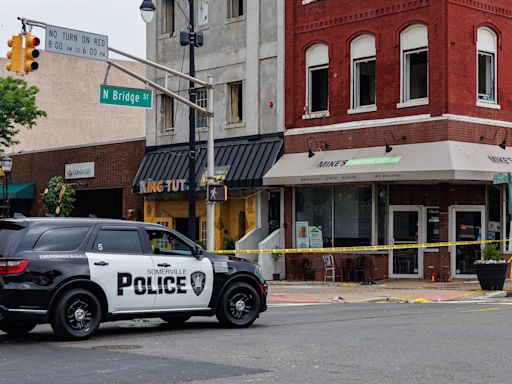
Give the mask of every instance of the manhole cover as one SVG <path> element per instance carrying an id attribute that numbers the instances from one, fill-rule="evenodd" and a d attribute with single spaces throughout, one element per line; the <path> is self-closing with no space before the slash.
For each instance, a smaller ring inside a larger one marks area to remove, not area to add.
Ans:
<path id="1" fill-rule="evenodd" d="M 144 347 L 137 345 L 100 345 L 102 346 L 98 346 L 92 347 L 92 349 L 99 350 L 127 350 L 140 349 Z"/>

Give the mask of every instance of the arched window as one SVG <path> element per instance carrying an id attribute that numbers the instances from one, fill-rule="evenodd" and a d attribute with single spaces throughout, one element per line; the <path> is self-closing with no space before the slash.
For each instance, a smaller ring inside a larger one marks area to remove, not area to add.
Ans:
<path id="1" fill-rule="evenodd" d="M 478 28 L 477 37 L 477 105 L 484 106 L 496 105 L 497 101 L 497 97 L 496 93 L 497 87 L 497 75 L 496 77 L 497 62 L 496 58 L 497 54 L 497 36 L 492 30 L 486 27 Z"/>
<path id="2" fill-rule="evenodd" d="M 376 110 L 376 97 L 375 78 L 376 60 L 375 37 L 372 35 L 366 34 L 355 38 L 351 43 L 350 47 L 351 51 L 351 106 L 352 110 L 348 113 L 366 112 Z"/>
<path id="3" fill-rule="evenodd" d="M 308 107 L 308 114 L 321 113 L 326 113 L 328 110 L 328 78 L 329 58 L 327 45 L 323 44 L 316 44 L 308 49 L 306 52 L 306 65 L 307 69 L 306 88 L 306 104 Z"/>
<path id="4" fill-rule="evenodd" d="M 402 31 L 400 35 L 401 57 L 401 99 L 403 106 L 428 104 L 428 31 L 427 27 L 421 24 L 415 24 Z"/>

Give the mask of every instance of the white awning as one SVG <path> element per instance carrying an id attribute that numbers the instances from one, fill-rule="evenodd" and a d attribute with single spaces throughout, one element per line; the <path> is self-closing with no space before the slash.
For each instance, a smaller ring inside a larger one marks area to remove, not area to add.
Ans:
<path id="1" fill-rule="evenodd" d="M 265 175 L 263 179 L 264 185 L 297 185 L 357 182 L 416 181 L 492 181 L 495 173 L 512 172 L 512 149 L 503 149 L 496 145 L 481 144 L 451 141 L 398 145 L 393 145 L 393 150 L 386 154 L 384 146 L 353 149 L 315 152 L 315 156 L 308 158 L 308 153 L 285 154 Z"/>

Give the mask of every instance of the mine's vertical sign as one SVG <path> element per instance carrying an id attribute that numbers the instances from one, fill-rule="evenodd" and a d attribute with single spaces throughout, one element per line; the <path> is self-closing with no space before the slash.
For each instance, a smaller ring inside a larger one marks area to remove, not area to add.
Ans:
<path id="1" fill-rule="evenodd" d="M 153 90 L 118 87 L 101 85 L 100 88 L 99 103 L 104 104 L 121 106 L 142 108 L 151 109 L 153 102 Z"/>
<path id="2" fill-rule="evenodd" d="M 55 26 L 47 25 L 45 39 L 45 50 L 51 52 L 80 57 L 105 61 L 108 60 L 108 36 L 102 35 Z"/>

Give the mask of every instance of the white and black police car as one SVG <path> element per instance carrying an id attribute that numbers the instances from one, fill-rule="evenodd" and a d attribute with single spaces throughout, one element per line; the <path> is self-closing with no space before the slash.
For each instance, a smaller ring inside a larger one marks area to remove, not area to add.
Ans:
<path id="1" fill-rule="evenodd" d="M 198 245 L 175 231 L 156 224 L 106 219 L 52 218 L 22 218 L 0 220 L 0 330 L 14 336 L 21 336 L 31 331 L 37 324 L 50 323 L 57 337 L 61 339 L 76 340 L 89 338 L 102 322 L 136 318 L 157 317 L 174 324 L 183 323 L 193 316 L 216 316 L 220 323 L 229 327 L 248 327 L 266 308 L 267 285 L 256 264 L 207 253 Z"/>

